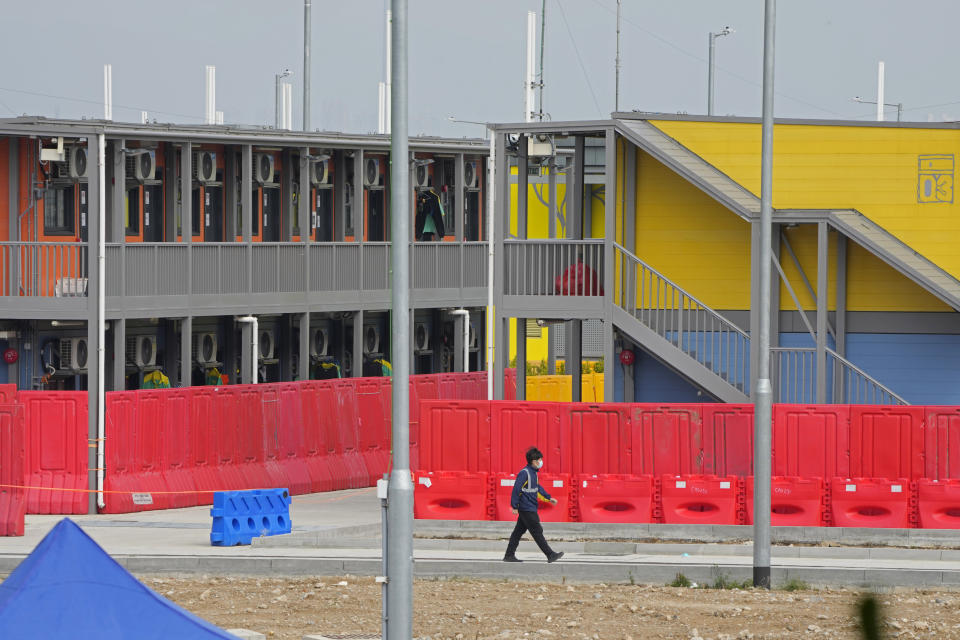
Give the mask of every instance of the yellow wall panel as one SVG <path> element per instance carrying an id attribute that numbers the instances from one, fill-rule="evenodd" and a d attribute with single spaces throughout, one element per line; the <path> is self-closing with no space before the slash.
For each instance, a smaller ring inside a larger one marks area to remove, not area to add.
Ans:
<path id="1" fill-rule="evenodd" d="M 636 255 L 712 308 L 720 309 L 749 309 L 750 297 L 750 225 L 645 152 L 637 152 L 637 172 Z"/>
<path id="2" fill-rule="evenodd" d="M 956 251 L 956 240 L 960 227 L 960 207 L 953 195 L 956 156 L 960 151 L 960 132 L 951 129 L 789 124 L 778 124 L 774 136 L 774 208 L 854 208 L 882 226 L 917 251 L 956 277 L 960 277 L 960 252 Z M 761 127 L 758 123 L 732 123 L 656 121 L 655 125 L 754 193 L 759 196 Z M 935 177 L 939 179 L 938 186 L 928 196 L 922 190 Z"/>

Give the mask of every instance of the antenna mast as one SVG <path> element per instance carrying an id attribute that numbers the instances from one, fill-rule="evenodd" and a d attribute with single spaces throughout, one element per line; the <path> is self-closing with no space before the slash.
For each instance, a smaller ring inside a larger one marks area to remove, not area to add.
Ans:
<path id="1" fill-rule="evenodd" d="M 544 120 L 543 102 L 544 80 L 544 53 L 545 31 L 546 5 L 546 0 L 542 0 L 541 19 L 540 46 L 539 75 L 539 111 L 538 116 L 540 121 Z"/>
<path id="2" fill-rule="evenodd" d="M 620 45 L 621 23 L 621 0 L 617 0 L 616 27 L 616 48 L 615 71 L 615 111 L 619 111 L 620 76 L 621 64 L 621 50 Z"/>

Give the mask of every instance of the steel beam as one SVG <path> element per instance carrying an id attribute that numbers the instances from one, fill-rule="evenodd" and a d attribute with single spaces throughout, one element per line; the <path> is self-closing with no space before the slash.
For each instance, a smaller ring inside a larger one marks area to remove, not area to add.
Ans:
<path id="1" fill-rule="evenodd" d="M 826 359 L 827 337 L 827 319 L 828 311 L 827 307 L 828 271 L 828 227 L 826 222 L 819 222 L 817 226 L 817 291 L 816 302 L 817 306 L 816 323 L 816 402 L 821 405 L 827 401 L 827 364 Z"/>
<path id="2" fill-rule="evenodd" d="M 116 391 L 121 391 L 125 390 L 126 384 L 125 368 L 126 362 L 126 320 L 122 318 L 112 320 L 113 336 L 113 351 L 114 359 L 112 369 L 112 389 Z"/>

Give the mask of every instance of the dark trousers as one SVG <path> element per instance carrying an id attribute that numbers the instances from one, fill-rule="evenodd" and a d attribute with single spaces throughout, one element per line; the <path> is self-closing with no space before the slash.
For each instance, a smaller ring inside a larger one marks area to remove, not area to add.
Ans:
<path id="1" fill-rule="evenodd" d="M 506 552 L 506 556 L 514 556 L 521 539 L 525 532 L 529 531 L 540 549 L 548 558 L 553 552 L 543 535 L 543 531 L 537 511 L 519 511 L 517 522 L 509 540 Z"/>

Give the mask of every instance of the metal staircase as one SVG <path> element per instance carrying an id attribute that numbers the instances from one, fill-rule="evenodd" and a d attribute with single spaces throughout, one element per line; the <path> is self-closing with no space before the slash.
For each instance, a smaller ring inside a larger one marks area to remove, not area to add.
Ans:
<path id="1" fill-rule="evenodd" d="M 609 295 L 608 304 L 612 304 L 615 325 L 652 355 L 718 400 L 726 402 L 750 402 L 750 340 L 749 335 L 619 244 L 614 242 L 614 290 Z M 829 403 L 908 404 L 902 398 L 835 352 L 827 349 Z M 775 348 L 771 364 L 776 402 L 812 402 L 810 395 L 816 386 L 815 348 Z"/>

